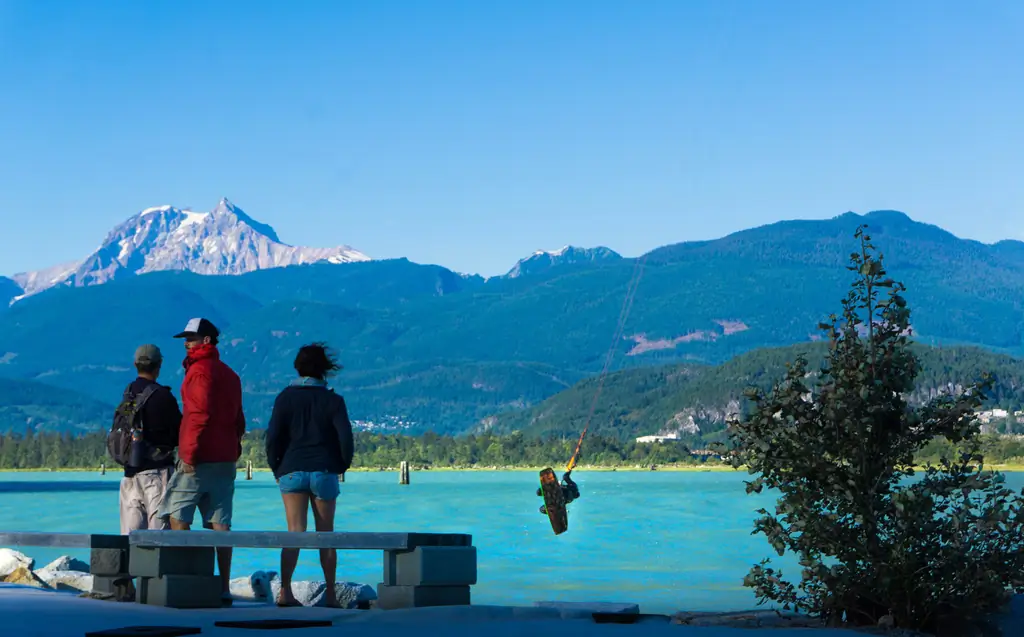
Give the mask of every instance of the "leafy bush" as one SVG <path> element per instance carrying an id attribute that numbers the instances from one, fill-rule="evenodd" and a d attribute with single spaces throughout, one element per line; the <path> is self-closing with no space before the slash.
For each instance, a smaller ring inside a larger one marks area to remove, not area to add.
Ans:
<path id="1" fill-rule="evenodd" d="M 752 568 L 743 583 L 754 589 L 759 603 L 771 602 L 820 618 L 829 625 L 863 626 L 880 624 L 933 632 L 944 622 L 977 620 L 1007 603 L 1011 592 L 1024 589 L 1024 499 L 1003 486 L 1003 475 L 984 470 L 976 413 L 993 381 L 988 376 L 956 395 L 945 394 L 918 408 L 907 404 L 920 366 L 909 346 L 910 311 L 903 296 L 904 286 L 890 279 L 862 226 L 855 232 L 861 249 L 851 256 L 849 270 L 858 273 L 844 302 L 842 315 L 820 325 L 831 347 L 820 374 L 809 374 L 807 360 L 800 355 L 768 393 L 754 388 L 747 393 L 755 408 L 728 428 L 733 465 L 758 476 L 747 484 L 748 494 L 768 488 L 779 491 L 775 515 L 760 509 L 754 532 L 764 534 L 780 557 L 788 550 L 797 556 L 802 570 L 799 584 L 784 580 L 767 559 Z M 947 440 L 961 450 L 917 476 L 913 467 L 916 455 L 934 439 Z"/>

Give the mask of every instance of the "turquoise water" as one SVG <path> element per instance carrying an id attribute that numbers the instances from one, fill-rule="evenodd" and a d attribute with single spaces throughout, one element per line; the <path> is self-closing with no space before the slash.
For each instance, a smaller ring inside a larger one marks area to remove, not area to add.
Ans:
<path id="1" fill-rule="evenodd" d="M 772 508 L 772 497 L 744 494 L 745 473 L 653 472 L 583 472 L 573 473 L 583 497 L 570 505 L 570 531 L 558 537 L 552 533 L 547 518 L 539 513 L 535 472 L 413 472 L 410 485 L 400 487 L 396 472 L 348 474 L 338 506 L 336 529 L 358 531 L 415 531 L 471 533 L 478 550 L 478 584 L 473 589 L 473 603 L 527 605 L 539 600 L 637 602 L 643 612 L 674 612 L 681 609 L 722 610 L 752 607 L 756 600 L 740 583 L 752 564 L 767 556 L 793 573 L 793 561 L 777 559 L 762 537 L 749 535 L 758 507 Z M 85 473 L 0 474 L 0 530 L 118 533 L 118 474 Z M 271 474 L 259 473 L 249 482 L 240 473 L 236 492 L 234 528 L 241 530 L 285 530 L 283 507 Z M 377 585 L 381 580 L 381 557 L 376 551 L 339 552 L 338 579 Z M 259 569 L 279 571 L 277 551 L 236 550 L 232 575 L 241 577 Z M 314 551 L 302 551 L 296 579 L 320 579 L 318 557 Z M 32 548 L 22 549 L 41 565 L 65 553 L 87 560 L 86 552 Z M 1024 475 L 1008 474 L 1007 482 L 1019 491 Z"/>

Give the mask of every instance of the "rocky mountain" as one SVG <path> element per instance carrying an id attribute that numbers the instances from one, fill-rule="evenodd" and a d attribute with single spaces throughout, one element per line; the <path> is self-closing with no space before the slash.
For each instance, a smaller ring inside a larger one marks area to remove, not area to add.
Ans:
<path id="1" fill-rule="evenodd" d="M 590 264 L 620 260 L 622 256 L 607 247 L 583 248 L 568 245 L 556 251 L 536 251 L 531 256 L 521 259 L 517 263 L 504 277 L 513 278 L 546 272 L 556 267 L 569 265 Z"/>
<path id="2" fill-rule="evenodd" d="M 1024 355 L 1024 260 L 1012 241 L 990 246 L 962 239 L 898 213 L 880 212 L 815 221 L 780 222 L 711 241 L 670 245 L 649 253 L 620 339 L 612 343 L 636 260 L 629 258 L 556 267 L 535 275 L 484 279 L 402 259 L 333 264 L 327 262 L 256 270 L 235 276 L 208 276 L 182 270 L 118 277 L 103 285 L 49 289 L 0 312 L 0 377 L 26 379 L 76 391 L 106 403 L 118 395 L 131 370 L 130 355 L 140 342 L 156 342 L 172 361 L 182 345 L 171 338 L 191 316 L 206 315 L 223 330 L 223 357 L 243 375 L 248 415 L 254 427 L 265 423 L 274 396 L 295 375 L 290 363 L 298 346 L 319 339 L 336 348 L 345 367 L 335 382 L 359 420 L 400 418 L 416 431 L 465 432 L 490 415 L 529 409 L 601 370 L 611 345 L 614 371 L 670 364 L 719 364 L 752 350 L 813 343 L 819 336 L 817 324 L 839 309 L 852 277 L 846 267 L 857 225 L 866 222 L 892 276 L 907 284 L 915 341 L 932 346 L 971 345 L 1006 354 Z M 168 365 L 164 382 L 174 385 L 180 380 L 180 365 Z"/>
<path id="3" fill-rule="evenodd" d="M 103 284 L 120 278 L 160 271 L 181 270 L 207 275 L 236 275 L 263 269 L 323 262 L 338 264 L 370 260 L 366 255 L 346 245 L 332 248 L 297 247 L 282 243 L 273 228 L 254 220 L 225 198 L 210 212 L 198 212 L 166 206 L 147 208 L 114 228 L 107 236 L 98 249 L 84 259 L 39 271 L 17 274 L 13 278 L 22 290 L 16 301 L 54 287 L 79 287 Z"/>

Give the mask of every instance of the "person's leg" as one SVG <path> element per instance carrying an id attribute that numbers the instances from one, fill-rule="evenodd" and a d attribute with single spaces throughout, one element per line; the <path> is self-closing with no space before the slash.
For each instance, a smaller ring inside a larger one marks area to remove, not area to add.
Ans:
<path id="1" fill-rule="evenodd" d="M 315 529 L 319 532 L 332 532 L 334 528 L 334 523 L 336 508 L 336 501 L 340 491 L 338 475 L 329 473 L 314 473 L 311 482 L 311 489 L 314 496 L 312 500 Z M 326 583 L 325 594 L 325 605 L 332 607 L 337 607 L 338 603 L 336 591 L 336 572 L 337 560 L 336 549 L 320 549 L 320 559 Z"/>
<path id="2" fill-rule="evenodd" d="M 202 498 L 203 494 L 199 479 L 196 474 L 183 472 L 179 468 L 170 475 L 159 511 L 159 516 L 168 522 L 171 529 L 176 530 L 190 530 L 196 508 Z"/>
<path id="3" fill-rule="evenodd" d="M 235 481 L 237 470 L 235 463 L 224 462 L 203 464 L 196 467 L 197 475 L 200 475 L 205 491 L 206 499 L 201 503 L 204 526 L 215 531 L 230 531 L 232 518 Z M 233 551 L 232 547 L 216 547 L 218 569 L 222 582 L 222 592 L 227 600 L 230 595 L 230 576 Z"/>
<path id="4" fill-rule="evenodd" d="M 143 514 L 141 498 L 135 477 L 123 477 L 120 484 L 119 503 L 120 527 L 122 535 L 127 535 L 131 530 L 145 529 L 145 518 Z"/>
<path id="5" fill-rule="evenodd" d="M 310 498 L 309 493 L 309 474 L 302 472 L 294 472 L 281 477 L 279 481 L 279 487 L 284 505 L 288 532 L 303 532 L 307 530 L 308 507 Z M 281 587 L 276 604 L 283 606 L 292 606 L 298 604 L 292 590 L 292 578 L 298 561 L 299 549 L 282 549 L 281 558 Z"/>
<path id="6" fill-rule="evenodd" d="M 169 527 L 167 520 L 161 517 L 160 513 L 167 488 L 171 476 L 172 468 L 166 468 L 149 470 L 136 475 L 137 481 L 141 490 L 146 514 L 148 518 L 147 528 L 157 530 L 163 530 Z"/>

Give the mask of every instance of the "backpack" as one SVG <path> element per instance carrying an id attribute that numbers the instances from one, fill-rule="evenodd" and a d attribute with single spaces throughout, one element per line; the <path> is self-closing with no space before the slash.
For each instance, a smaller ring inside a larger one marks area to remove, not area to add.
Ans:
<path id="1" fill-rule="evenodd" d="M 129 386 L 125 389 L 121 402 L 115 411 L 112 426 L 107 438 L 107 450 L 111 458 L 122 467 L 138 463 L 138 454 L 136 454 L 136 463 L 132 462 L 132 447 L 137 433 L 138 442 L 142 442 L 142 423 L 138 423 L 139 415 L 145 404 L 151 396 L 159 387 L 155 382 L 147 386 L 137 397 L 132 393 Z"/>

